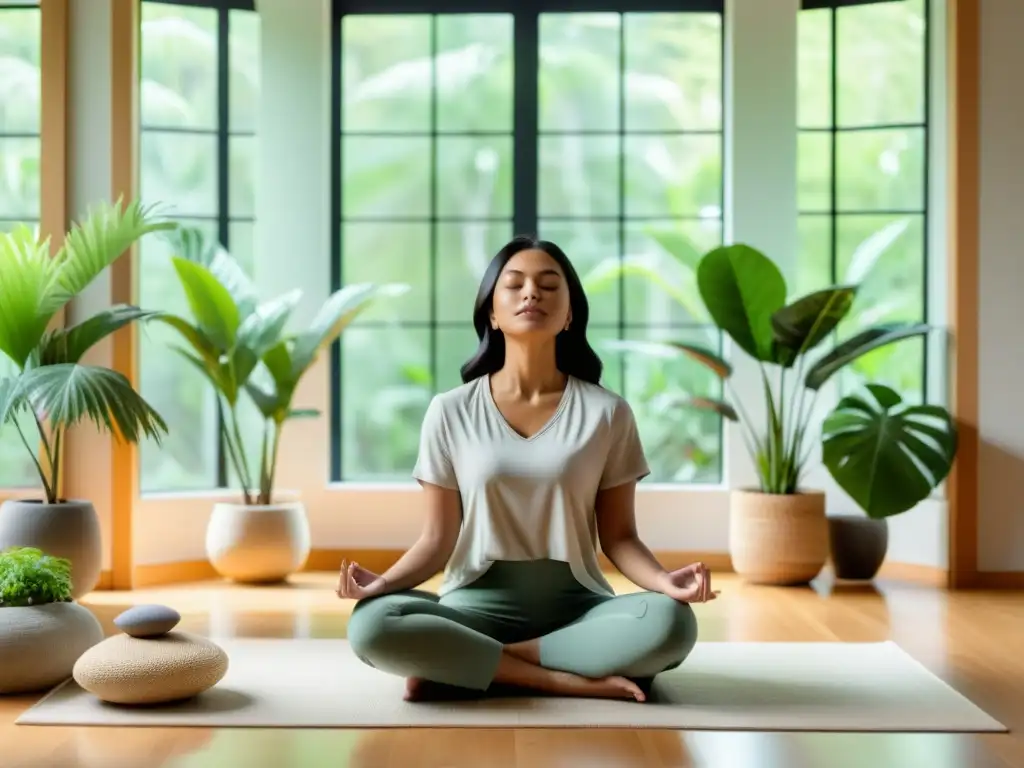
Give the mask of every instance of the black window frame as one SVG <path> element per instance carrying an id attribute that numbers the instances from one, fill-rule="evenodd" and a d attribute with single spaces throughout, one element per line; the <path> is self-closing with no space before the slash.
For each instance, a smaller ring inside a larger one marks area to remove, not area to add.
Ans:
<path id="1" fill-rule="evenodd" d="M 512 229 L 518 233 L 536 232 L 539 218 L 537 186 L 539 137 L 544 133 L 538 127 L 539 19 L 541 13 L 717 13 L 723 17 L 723 31 L 720 52 L 723 65 L 723 104 L 725 87 L 724 64 L 726 37 L 724 28 L 725 0 L 575 0 L 333 0 L 331 26 L 331 264 L 330 269 L 331 291 L 343 287 L 341 230 L 342 212 L 342 136 L 342 19 L 348 15 L 378 15 L 505 14 L 513 17 L 513 48 L 515 79 L 513 85 L 514 120 L 512 134 L 516 170 L 513 180 Z M 330 415 L 330 482 L 343 482 L 342 375 L 342 346 L 339 338 L 330 347 L 329 411 Z M 725 166 L 725 115 L 723 111 L 723 125 L 714 133 L 722 136 L 723 174 Z M 719 202 L 723 226 L 725 221 L 725 185 L 724 178 Z M 620 242 L 623 237 L 623 222 L 633 219 L 621 211 L 615 218 L 620 224 Z M 618 322 L 621 337 L 627 324 L 622 310 L 620 289 L 620 309 Z M 431 367 L 435 373 L 436 343 L 432 340 Z M 636 133 L 626 130 L 620 118 L 619 134 L 623 135 Z M 433 318 L 428 324 L 431 329 L 444 326 Z M 724 470 L 724 455 L 719 455 L 719 475 Z M 719 421 L 719 442 L 724 436 L 724 425 Z M 697 326 L 672 325 L 682 330 Z M 436 259 L 436 249 L 432 249 L 432 258 Z M 623 182 L 620 174 L 620 196 Z"/>
<path id="2" fill-rule="evenodd" d="M 36 202 L 37 213 L 33 215 L 20 215 L 17 211 L 0 216 L 0 224 L 5 229 L 23 225 L 40 227 L 42 217 L 42 201 L 41 196 Z M 16 140 L 37 141 L 42 158 L 42 123 L 41 115 L 37 131 L 0 131 L 0 139 L 4 140 L 11 139 Z M 37 0 L 33 2 L 0 2 L 0 15 L 10 11 L 35 11 L 39 16 L 41 37 L 42 12 L 41 3 Z M 27 474 L 21 479 L 29 482 L 9 484 L 0 482 L 0 492 L 35 485 L 38 479 L 32 465 L 26 465 Z M 9 439 L 18 434 L 16 430 L 4 432 L 0 428 L 0 438 Z M 40 38 L 39 43 L 41 50 L 42 42 Z M 19 441 L 19 452 L 22 447 Z"/>
<path id="3" fill-rule="evenodd" d="M 202 8 L 217 11 L 217 123 L 215 128 L 186 128 L 170 126 L 139 124 L 140 137 L 146 131 L 185 135 L 215 136 L 217 140 L 216 174 L 217 196 L 217 213 L 213 215 L 199 215 L 188 210 L 177 214 L 181 219 L 215 222 L 218 241 L 222 247 L 230 252 L 230 227 L 232 223 L 254 223 L 255 215 L 232 216 L 230 210 L 230 139 L 234 137 L 256 137 L 256 130 L 232 130 L 230 124 L 230 16 L 232 11 L 245 11 L 256 12 L 255 0 L 140 0 L 145 4 Z M 222 438 L 221 417 L 219 411 L 217 417 L 217 448 L 216 487 L 225 488 L 230 484 L 229 468 Z"/>
<path id="4" fill-rule="evenodd" d="M 42 203 L 41 198 L 37 203 L 37 214 L 29 216 L 7 215 L 0 216 L 0 223 L 11 225 L 24 224 L 40 225 L 42 215 Z M 33 2 L 0 2 L 0 14 L 10 11 L 18 12 L 35 11 L 41 15 L 42 11 L 40 0 Z M 39 129 L 35 131 L 24 131 L 0 132 L 0 139 L 11 139 L 36 140 L 41 143 L 42 135 L 42 123 L 40 115 Z M 42 151 L 40 146 L 40 157 Z"/>
<path id="5" fill-rule="evenodd" d="M 801 11 L 830 10 L 830 85 L 829 120 L 827 126 L 797 126 L 797 133 L 829 134 L 829 206 L 828 210 L 798 211 L 798 217 L 811 215 L 827 217 L 830 223 L 828 252 L 830 284 L 839 283 L 838 264 L 838 219 L 843 216 L 872 215 L 897 215 L 920 216 L 922 221 L 922 267 L 921 278 L 922 316 L 915 321 L 927 323 L 931 312 L 931 299 L 929 288 L 932 268 L 931 261 L 931 148 L 932 144 L 931 117 L 933 79 L 931 70 L 932 40 L 932 0 L 922 0 L 925 20 L 923 36 L 922 67 L 922 119 L 918 122 L 874 123 L 862 125 L 841 125 L 839 119 L 839 65 L 838 61 L 839 11 L 847 7 L 903 2 L 906 0 L 802 0 Z M 838 208 L 838 139 L 841 134 L 883 130 L 921 130 L 923 134 L 923 150 L 922 179 L 923 198 L 921 208 L 865 210 Z M 928 403 L 932 389 L 942 390 L 942 386 L 929 387 L 929 374 L 931 347 L 926 336 L 922 341 L 921 402 Z M 840 378 L 840 391 L 844 387 Z"/>
<path id="6" fill-rule="evenodd" d="M 513 152 L 516 168 L 513 184 L 513 231 L 521 233 L 535 232 L 537 228 L 538 118 L 538 75 L 539 17 L 541 13 L 656 13 L 719 13 L 722 17 L 723 124 L 720 130 L 723 143 L 723 174 L 726 173 L 725 134 L 730 106 L 725 101 L 726 0 L 573 0 L 333 0 L 331 24 L 331 249 L 330 279 L 332 292 L 343 286 L 341 229 L 342 215 L 342 20 L 346 15 L 449 14 L 507 14 L 512 16 L 514 25 L 513 48 L 515 78 L 513 88 Z M 331 482 L 343 482 L 342 375 L 342 346 L 339 338 L 330 347 L 329 411 L 330 415 L 329 468 Z M 904 0 L 802 0 L 801 10 L 890 2 L 900 2 Z M 724 226 L 729 214 L 724 205 L 726 180 L 723 176 L 721 210 L 721 220 Z M 719 476 L 724 474 L 725 454 L 719 454 Z M 620 310 L 619 324 L 621 336 L 626 319 Z M 436 355 L 431 341 L 432 373 Z M 724 436 L 724 424 L 719 423 L 719 440 Z M 628 218 L 620 211 L 620 224 Z M 430 328 L 437 327 L 436 319 L 432 318 Z"/>

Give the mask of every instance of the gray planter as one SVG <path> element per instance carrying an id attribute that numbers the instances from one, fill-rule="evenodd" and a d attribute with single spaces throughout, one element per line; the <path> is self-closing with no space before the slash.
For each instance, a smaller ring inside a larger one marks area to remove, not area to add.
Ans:
<path id="1" fill-rule="evenodd" d="M 103 640 L 104 633 L 99 622 L 89 610 L 73 602 L 23 607 L 0 607 L 0 694 L 24 693 L 48 689 L 71 677 L 75 662 L 86 651 Z"/>
<path id="2" fill-rule="evenodd" d="M 75 599 L 93 590 L 98 583 L 102 564 L 102 548 L 99 521 L 93 505 L 87 501 L 72 500 L 56 504 L 49 504 L 36 500 L 9 500 L 0 505 L 0 550 L 15 546 L 35 547 L 50 555 L 65 558 L 71 561 L 72 592 Z"/>
<path id="3" fill-rule="evenodd" d="M 876 576 L 887 554 L 888 538 L 888 525 L 885 519 L 877 520 L 858 515 L 837 515 L 828 517 L 831 557 L 836 578 L 847 580 L 871 580 Z"/>

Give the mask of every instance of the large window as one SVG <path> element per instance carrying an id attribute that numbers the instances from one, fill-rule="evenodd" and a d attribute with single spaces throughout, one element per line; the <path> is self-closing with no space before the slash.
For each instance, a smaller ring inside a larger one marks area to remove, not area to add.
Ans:
<path id="1" fill-rule="evenodd" d="M 605 385 L 627 397 L 635 409 L 656 481 L 717 482 L 721 473 L 721 424 L 717 417 L 670 407 L 676 393 L 713 391 L 713 383 L 697 365 L 621 356 L 608 351 L 608 342 L 623 339 L 681 338 L 714 347 L 720 345 L 695 290 L 694 268 L 697 255 L 722 242 L 722 19 L 720 2 L 624 3 L 620 12 L 563 12 L 557 3 L 487 3 L 486 12 L 385 13 L 387 3 L 336 4 L 335 90 L 337 145 L 335 287 L 355 281 L 408 282 L 413 290 L 403 299 L 366 313 L 344 334 L 333 359 L 333 479 L 376 481 L 406 480 L 415 460 L 423 413 L 432 395 L 460 383 L 459 368 L 477 347 L 470 317 L 478 283 L 491 257 L 515 233 L 536 233 L 563 246 L 586 283 L 591 303 L 590 339 L 606 362 Z"/>
<path id="2" fill-rule="evenodd" d="M 40 217 L 41 28 L 40 10 L 37 3 L 8 3 L 0 3 L 0 165 L 4 169 L 0 179 L 0 228 L 7 231 L 20 224 L 37 229 Z M 0 425 L 0 487 L 34 486 L 37 480 L 32 458 L 13 424 Z M 0 379 L 14 372 L 13 363 L 0 351 Z M 28 441 L 37 434 L 30 421 L 22 427 Z"/>
<path id="3" fill-rule="evenodd" d="M 168 214 L 185 225 L 200 227 L 252 270 L 256 109 L 259 90 L 258 15 L 235 0 L 152 2 L 142 3 L 141 36 L 141 114 L 140 181 L 143 200 L 160 204 Z M 161 447 L 146 442 L 141 448 L 141 486 L 143 491 L 205 489 L 227 485 L 230 480 L 219 446 L 216 401 L 208 383 L 168 347 L 175 337 L 157 324 L 150 324 L 140 338 L 141 392 L 174 428 Z M 161 240 L 147 238 L 140 252 L 139 283 L 142 306 L 185 311 L 185 301 Z"/>
<path id="4" fill-rule="evenodd" d="M 865 326 L 891 321 L 923 321 L 927 320 L 928 224 L 928 0 L 899 0 L 851 4 L 813 1 L 813 5 L 849 5 L 804 10 L 799 16 L 799 225 L 801 244 L 797 274 L 800 288 L 805 291 L 836 283 L 862 283 L 854 311 L 839 332 L 842 338 Z M 928 396 L 924 342 L 910 339 L 869 354 L 844 372 L 843 387 L 853 387 L 866 378 L 887 383 L 916 401 Z"/>

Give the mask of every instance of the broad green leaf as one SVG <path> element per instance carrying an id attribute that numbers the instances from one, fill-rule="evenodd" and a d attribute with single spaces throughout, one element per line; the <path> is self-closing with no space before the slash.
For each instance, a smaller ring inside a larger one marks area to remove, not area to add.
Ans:
<path id="1" fill-rule="evenodd" d="M 360 283 L 346 286 L 332 294 L 324 304 L 312 322 L 308 330 L 297 336 L 292 352 L 293 372 L 297 378 L 309 368 L 323 349 L 332 343 L 359 314 L 380 299 L 397 297 L 407 292 L 409 287 L 403 284 L 383 284 Z"/>
<path id="2" fill-rule="evenodd" d="M 654 357 L 667 358 L 677 358 L 681 356 L 686 356 L 702 364 L 718 376 L 722 378 L 728 378 L 732 372 L 731 365 L 721 357 L 712 351 L 700 346 L 681 342 L 658 341 L 622 340 L 607 340 L 602 346 L 612 351 L 633 352 Z"/>
<path id="3" fill-rule="evenodd" d="M 867 353 L 908 338 L 925 335 L 932 329 L 926 324 L 918 323 L 882 325 L 867 329 L 839 344 L 828 353 L 815 362 L 808 371 L 805 377 L 805 385 L 812 390 L 818 390 L 835 373 Z"/>
<path id="4" fill-rule="evenodd" d="M 95 279 L 100 273 L 127 252 L 134 243 L 145 235 L 153 232 L 173 229 L 178 225 L 173 222 L 156 219 L 153 215 L 154 207 L 147 207 L 136 201 L 123 205 L 121 197 L 114 203 L 103 202 L 89 209 L 83 220 L 72 226 L 55 258 L 61 266 L 60 275 L 61 286 L 70 297 L 77 295 Z"/>
<path id="5" fill-rule="evenodd" d="M 274 420 L 277 414 L 281 409 L 281 405 L 276 394 L 268 391 L 259 385 L 253 382 L 247 382 L 244 388 L 264 418 Z"/>
<path id="6" fill-rule="evenodd" d="M 42 350 L 41 361 L 43 365 L 62 363 L 78 363 L 86 352 L 103 339 L 132 322 L 153 317 L 158 313 L 123 304 L 101 311 L 89 318 L 71 327 L 57 330 L 47 336 Z"/>
<path id="7" fill-rule="evenodd" d="M 10 358 L 19 369 L 24 368 L 30 357 L 38 348 L 53 317 L 70 297 L 60 284 L 60 263 L 50 255 L 49 241 L 38 242 L 34 233 L 27 226 L 19 225 L 9 232 L 0 233 L 0 350 Z"/>
<path id="8" fill-rule="evenodd" d="M 301 291 L 295 290 L 285 295 L 263 303 L 244 319 L 239 327 L 235 345 L 231 353 L 233 379 L 241 386 L 247 383 L 264 353 L 281 341 L 284 330 L 290 316 L 301 297 Z"/>
<path id="9" fill-rule="evenodd" d="M 195 351 L 198 356 L 209 365 L 217 365 L 221 353 L 210 338 L 201 330 L 185 319 L 170 313 L 161 312 L 154 315 L 154 321 L 165 323 L 178 332 L 181 336 Z"/>
<path id="10" fill-rule="evenodd" d="M 743 244 L 735 244 L 714 249 L 703 257 L 698 267 L 697 277 L 700 294 L 714 322 L 733 339 L 738 346 L 758 361 L 774 362 L 774 335 L 771 322 L 772 315 L 784 306 L 786 298 L 786 284 L 781 272 L 769 258 L 756 249 Z"/>
<path id="11" fill-rule="evenodd" d="M 239 309 L 228 291 L 205 266 L 175 256 L 172 260 L 198 328 L 212 341 L 218 350 L 226 352 L 233 347 L 241 320 Z"/>
<path id="12" fill-rule="evenodd" d="M 801 356 L 815 347 L 831 334 L 848 313 L 853 304 L 856 294 L 856 286 L 836 286 L 811 293 L 780 309 L 772 315 L 771 321 L 777 344 L 777 362 L 788 368 Z"/>
<path id="13" fill-rule="evenodd" d="M 205 267 L 229 293 L 237 306 L 241 317 L 245 318 L 256 308 L 258 301 L 256 287 L 239 262 L 232 256 L 215 240 L 207 237 L 200 228 L 181 226 L 166 237 L 174 255 Z"/>
<path id="14" fill-rule="evenodd" d="M 137 444 L 143 436 L 159 441 L 168 428 L 160 415 L 135 391 L 126 377 L 108 368 L 69 363 L 33 368 L 23 374 L 17 381 L 17 394 L 27 400 L 35 412 L 43 415 L 54 427 L 64 429 L 85 421 L 90 421 L 98 428 Z"/>
<path id="15" fill-rule="evenodd" d="M 866 386 L 870 397 L 852 396 L 844 397 L 823 424 L 823 463 L 839 486 L 872 518 L 884 518 L 907 511 L 925 499 L 948 475 L 956 455 L 958 438 L 956 427 L 948 411 L 938 406 L 905 406 L 897 392 L 888 387 L 874 384 Z"/>
<path id="16" fill-rule="evenodd" d="M 276 390 L 276 396 L 281 404 L 289 404 L 302 373 L 295 366 L 288 342 L 281 341 L 266 352 L 262 358 L 262 362 L 273 382 Z"/>
<path id="17" fill-rule="evenodd" d="M 294 290 L 284 295 L 261 304 L 243 320 L 238 329 L 236 342 L 237 346 L 249 350 L 257 361 L 268 350 L 279 342 L 290 317 L 301 298 L 302 294 L 301 290 Z M 239 375 L 243 379 L 248 377 Z"/>
<path id="18" fill-rule="evenodd" d="M 17 390 L 18 377 L 7 377 L 0 379 L 0 426 L 4 425 L 10 420 L 14 418 L 18 410 L 19 404 L 19 394 Z"/>

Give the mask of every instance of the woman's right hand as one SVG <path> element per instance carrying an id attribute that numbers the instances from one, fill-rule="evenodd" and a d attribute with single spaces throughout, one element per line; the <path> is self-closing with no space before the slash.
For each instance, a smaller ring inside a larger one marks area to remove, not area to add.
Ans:
<path id="1" fill-rule="evenodd" d="M 336 592 L 339 598 L 358 600 L 384 594 L 388 583 L 384 577 L 374 573 L 353 562 L 349 562 L 342 560 Z"/>

